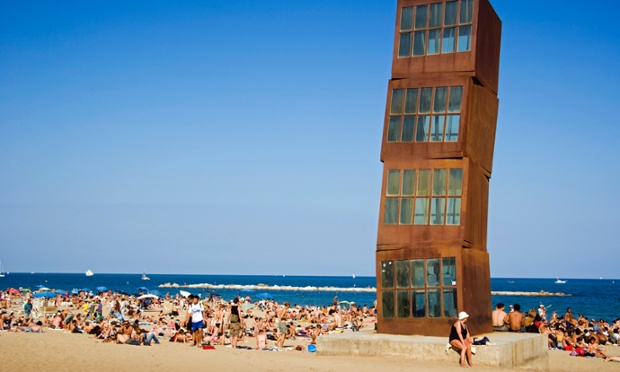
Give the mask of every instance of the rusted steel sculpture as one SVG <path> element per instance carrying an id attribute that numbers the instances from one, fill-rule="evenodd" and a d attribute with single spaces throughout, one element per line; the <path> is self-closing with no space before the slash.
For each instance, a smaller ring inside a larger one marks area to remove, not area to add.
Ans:
<path id="1" fill-rule="evenodd" d="M 393 59 L 392 77 L 389 83 L 381 155 L 384 166 L 376 257 L 378 313 L 378 331 L 382 333 L 447 336 L 459 311 L 466 311 L 470 316 L 468 325 L 475 333 L 492 332 L 489 258 L 486 247 L 489 181 L 491 174 L 498 105 L 497 97 L 501 32 L 501 22 L 488 0 L 398 0 Z"/>

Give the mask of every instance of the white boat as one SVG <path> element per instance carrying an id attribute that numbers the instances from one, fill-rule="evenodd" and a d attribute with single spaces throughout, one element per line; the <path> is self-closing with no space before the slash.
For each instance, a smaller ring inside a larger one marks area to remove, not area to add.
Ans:
<path id="1" fill-rule="evenodd" d="M 354 279 L 356 278 L 356 277 L 354 273 L 352 275 L 353 280 Z"/>
<path id="2" fill-rule="evenodd" d="M 85 273 L 86 276 L 92 276 L 94 275 L 93 271 L 89 270 L 88 269 Z"/>
<path id="3" fill-rule="evenodd" d="M 0 277 L 5 277 L 5 274 L 4 274 L 1 261 L 0 262 Z"/>
<path id="4" fill-rule="evenodd" d="M 141 280 L 146 280 L 144 281 L 149 280 L 151 279 L 147 276 L 146 277 L 146 273 L 144 271 L 141 278 Z"/>
<path id="5" fill-rule="evenodd" d="M 558 277 L 557 280 L 556 279 L 555 284 L 564 284 L 568 281 L 564 280 L 560 280 Z"/>

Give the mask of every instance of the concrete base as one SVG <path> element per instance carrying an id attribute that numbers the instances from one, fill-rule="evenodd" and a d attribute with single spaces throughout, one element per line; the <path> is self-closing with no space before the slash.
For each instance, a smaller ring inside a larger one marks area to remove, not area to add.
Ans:
<path id="1" fill-rule="evenodd" d="M 381 334 L 370 332 L 347 332 L 340 334 L 325 335 L 317 338 L 317 354 L 323 355 L 387 356 L 432 361 L 442 361 L 458 363 L 459 354 L 451 349 L 447 351 L 448 337 L 405 336 L 401 335 Z M 474 359 L 475 364 L 494 366 L 502 368 L 513 368 L 549 371 L 549 365 L 547 339 L 546 335 L 526 333 L 508 333 L 497 332 L 488 334 L 479 335 L 475 337 L 487 337 L 496 345 L 476 346 L 476 352 Z"/>

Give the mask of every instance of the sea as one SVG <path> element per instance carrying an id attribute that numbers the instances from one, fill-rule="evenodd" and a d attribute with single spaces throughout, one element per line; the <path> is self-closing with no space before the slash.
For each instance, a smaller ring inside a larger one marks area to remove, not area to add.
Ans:
<path id="1" fill-rule="evenodd" d="M 268 289 L 249 292 L 236 289 L 211 289 L 227 301 L 238 295 L 251 296 L 267 293 L 276 301 L 302 305 L 315 305 L 326 306 L 333 303 L 334 296 L 338 296 L 339 301 L 355 302 L 360 305 L 372 306 L 376 298 L 376 293 L 360 290 L 376 287 L 376 277 L 362 276 L 337 276 L 223 275 L 149 274 L 150 281 L 141 280 L 141 274 L 96 274 L 87 278 L 84 273 L 11 273 L 0 279 L 0 288 L 29 288 L 35 291 L 38 286 L 69 291 L 73 289 L 89 289 L 95 292 L 98 287 L 134 294 L 141 292 L 138 288 L 145 287 L 156 294 L 163 295 L 167 293 L 174 295 L 183 290 L 204 296 L 209 296 L 209 290 L 194 288 L 159 288 L 163 284 L 175 283 L 181 285 L 199 284 L 253 286 L 261 284 L 269 286 Z M 580 314 L 592 319 L 603 319 L 610 321 L 620 317 L 620 280 L 606 279 L 567 279 L 565 284 L 556 284 L 556 279 L 548 278 L 531 279 L 515 278 L 491 278 L 491 288 L 493 292 L 508 292 L 508 295 L 492 295 L 493 306 L 499 302 L 509 305 L 518 303 L 523 311 L 543 305 L 547 308 L 548 316 L 554 311 L 563 316 L 567 308 L 571 308 L 573 314 Z M 565 296 L 524 296 L 513 294 L 517 292 L 541 292 L 561 293 Z M 334 290 L 303 290 L 308 287 L 334 287 Z M 273 290 L 275 286 L 297 288 L 294 290 Z"/>

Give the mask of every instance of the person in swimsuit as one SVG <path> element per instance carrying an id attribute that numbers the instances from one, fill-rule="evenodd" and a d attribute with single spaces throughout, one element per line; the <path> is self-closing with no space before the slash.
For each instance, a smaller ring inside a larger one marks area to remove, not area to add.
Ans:
<path id="1" fill-rule="evenodd" d="M 458 320 L 452 325 L 449 340 L 450 345 L 457 351 L 460 352 L 460 360 L 459 362 L 462 367 L 466 367 L 465 361 L 467 357 L 468 366 L 473 366 L 472 355 L 472 350 L 471 348 L 473 343 L 469 332 L 466 325 L 469 316 L 465 311 L 458 313 Z"/>

